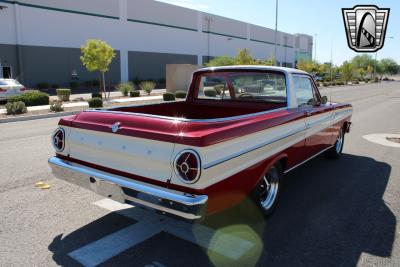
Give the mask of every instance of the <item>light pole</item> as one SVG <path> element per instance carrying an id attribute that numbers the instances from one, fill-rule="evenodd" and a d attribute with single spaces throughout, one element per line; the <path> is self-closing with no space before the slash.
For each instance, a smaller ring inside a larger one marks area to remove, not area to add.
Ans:
<path id="1" fill-rule="evenodd" d="M 275 54 L 274 58 L 275 62 L 275 65 L 277 65 L 277 37 L 278 21 L 278 0 L 276 0 L 276 13 L 275 30 L 275 51 L 274 55 Z"/>
<path id="2" fill-rule="evenodd" d="M 206 16 L 205 19 L 207 22 L 208 29 L 207 30 L 208 34 L 207 41 L 207 49 L 208 53 L 206 54 L 208 54 L 207 59 L 207 64 L 210 60 L 210 40 L 211 28 L 211 24 L 213 20 L 211 16 Z"/>
<path id="3" fill-rule="evenodd" d="M 314 55 L 314 61 L 317 61 L 317 38 L 318 34 L 314 34 L 314 52 L 315 50 Z"/>

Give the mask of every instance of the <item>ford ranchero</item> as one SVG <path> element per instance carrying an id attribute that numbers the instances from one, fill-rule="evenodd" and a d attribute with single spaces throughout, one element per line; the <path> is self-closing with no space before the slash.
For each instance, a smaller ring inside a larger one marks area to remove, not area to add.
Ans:
<path id="1" fill-rule="evenodd" d="M 119 202 L 141 206 L 189 220 L 202 220 L 205 216 L 224 210 L 242 202 L 245 198 L 251 197 L 264 215 L 270 215 L 279 201 L 282 176 L 323 152 L 327 158 L 339 158 L 342 152 L 345 134 L 350 130 L 352 110 L 352 105 L 329 102 L 326 96 L 322 97 L 313 79 L 308 73 L 295 69 L 264 66 L 236 66 L 229 67 L 204 68 L 195 72 L 185 101 L 169 102 L 157 104 L 86 110 L 76 115 L 62 118 L 52 136 L 52 142 L 57 154 L 48 160 L 54 175 L 59 178 L 91 190 L 101 195 Z"/>

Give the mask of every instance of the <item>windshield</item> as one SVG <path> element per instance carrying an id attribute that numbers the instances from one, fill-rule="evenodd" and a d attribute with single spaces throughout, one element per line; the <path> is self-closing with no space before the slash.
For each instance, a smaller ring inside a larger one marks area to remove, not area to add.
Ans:
<path id="1" fill-rule="evenodd" d="M 284 73 L 272 72 L 227 72 L 225 73 L 209 73 L 201 74 L 199 81 L 197 93 L 197 99 L 244 101 L 258 101 L 269 102 L 286 103 L 287 101 L 286 82 Z"/>

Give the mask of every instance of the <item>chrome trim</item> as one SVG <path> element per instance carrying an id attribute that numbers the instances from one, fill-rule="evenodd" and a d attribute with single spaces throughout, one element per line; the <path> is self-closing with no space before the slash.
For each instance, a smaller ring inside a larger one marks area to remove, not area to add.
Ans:
<path id="1" fill-rule="evenodd" d="M 192 184 L 196 183 L 199 179 L 201 175 L 201 171 L 202 167 L 201 163 L 201 159 L 199 155 L 195 150 L 189 149 L 185 149 L 180 152 L 177 155 L 174 160 L 173 164 L 174 164 L 173 168 L 176 175 L 183 183 L 188 184 Z M 198 163 L 198 172 L 196 178 L 192 181 L 184 180 L 180 175 L 178 170 L 177 169 L 177 163 L 178 159 L 185 153 L 190 153 L 194 155 L 195 156 Z"/>
<path id="2" fill-rule="evenodd" d="M 304 127 L 299 130 L 294 131 L 284 135 L 262 143 L 247 149 L 238 152 L 226 157 L 207 164 L 202 168 L 207 169 L 216 166 L 230 160 L 248 153 L 261 148 L 263 147 L 282 140 L 289 137 L 297 134 L 306 130 L 306 127 Z"/>
<path id="3" fill-rule="evenodd" d="M 290 172 L 300 166 L 316 157 L 325 152 L 333 147 L 334 146 L 330 146 L 312 156 L 311 157 L 296 165 L 285 171 L 284 170 L 284 174 L 286 174 Z"/>
<path id="4" fill-rule="evenodd" d="M 119 107 L 117 107 L 110 109 L 106 110 L 102 109 L 96 110 L 85 110 L 82 112 L 96 112 L 116 114 L 121 114 L 133 116 L 151 117 L 152 118 L 163 119 L 175 121 L 180 122 L 196 122 L 203 123 L 218 122 L 222 122 L 247 118 L 279 111 L 288 110 L 288 108 L 287 107 L 271 110 L 254 113 L 236 116 L 222 118 L 210 119 L 189 119 L 176 117 L 172 117 L 156 115 L 143 113 L 126 112 L 118 111 L 114 111 L 111 109 L 115 109 Z M 131 107 L 133 106 L 123 106 L 120 108 L 125 107 Z"/>
<path id="5" fill-rule="evenodd" d="M 143 206 L 190 220 L 198 220 L 204 218 L 207 208 L 208 195 L 194 195 L 148 184 L 136 181 L 120 176 L 101 171 L 78 164 L 63 160 L 57 157 L 51 157 L 48 161 L 50 166 L 55 177 L 72 183 L 90 190 L 119 202 L 124 203 L 132 202 Z"/>

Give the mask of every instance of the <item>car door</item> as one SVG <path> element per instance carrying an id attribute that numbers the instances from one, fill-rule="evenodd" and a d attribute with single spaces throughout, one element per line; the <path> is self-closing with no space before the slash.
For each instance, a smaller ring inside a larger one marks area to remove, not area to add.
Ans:
<path id="1" fill-rule="evenodd" d="M 311 157 L 328 148 L 331 144 L 332 132 L 331 125 L 334 117 L 333 108 L 330 104 L 321 104 L 321 97 L 314 83 L 308 75 L 294 75 L 293 79 L 297 103 L 299 110 L 304 112 L 306 128 L 305 141 L 305 155 L 307 158 Z"/>

